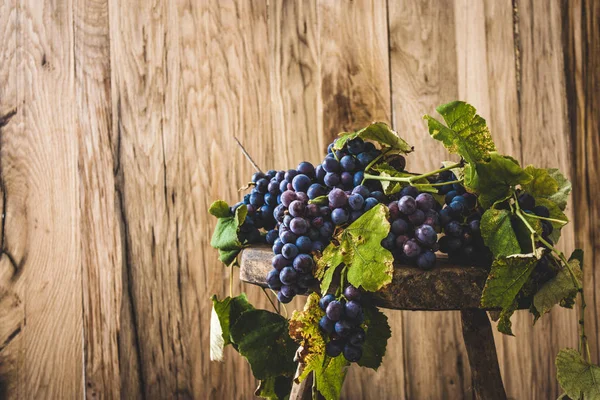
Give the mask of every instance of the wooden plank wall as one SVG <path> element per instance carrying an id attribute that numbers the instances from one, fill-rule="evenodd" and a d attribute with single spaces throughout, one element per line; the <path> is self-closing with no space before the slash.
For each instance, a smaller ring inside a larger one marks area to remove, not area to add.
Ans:
<path id="1" fill-rule="evenodd" d="M 220 265 L 208 243 L 215 221 L 205 211 L 216 197 L 234 202 L 252 170 L 235 146 L 234 136 L 243 142 L 262 169 L 294 167 L 299 160 L 318 161 L 338 131 L 360 127 L 373 120 L 388 120 L 418 151 L 408 160 L 411 171 L 435 167 L 448 154 L 428 137 L 420 115 L 433 112 L 436 105 L 458 98 L 472 102 L 487 118 L 498 146 L 524 163 L 561 167 L 575 184 L 568 215 L 574 221 L 563 237 L 563 248 L 586 248 L 587 322 L 594 360 L 600 359 L 600 327 L 599 264 L 600 171 L 600 5 L 594 0 L 443 0 L 267 1 L 69 0 L 42 3 L 34 0 L 0 0 L 0 183 L 2 214 L 0 237 L 0 398 L 181 398 L 248 399 L 256 386 L 246 362 L 229 349 L 224 364 L 208 362 L 209 295 L 228 295 L 229 272 Z M 472 398 L 470 373 L 456 313 L 388 312 L 394 334 L 383 365 L 377 373 L 352 367 L 342 397 L 350 399 Z M 576 313 L 557 309 L 534 326 L 524 311 L 514 317 L 517 337 L 495 336 L 508 396 L 517 399 L 549 399 L 559 395 L 553 360 L 559 348 L 576 345 Z M 234 292 L 246 291 L 258 307 L 269 307 L 260 290 L 242 285 L 235 279 Z"/>

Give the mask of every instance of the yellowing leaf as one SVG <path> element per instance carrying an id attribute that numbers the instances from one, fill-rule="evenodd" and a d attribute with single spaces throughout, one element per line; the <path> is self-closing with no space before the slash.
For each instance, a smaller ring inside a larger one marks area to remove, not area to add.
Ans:
<path id="1" fill-rule="evenodd" d="M 544 197 L 552 195 L 558 191 L 558 182 L 549 174 L 548 170 L 534 167 L 533 165 L 530 165 L 525 168 L 525 172 L 529 174 L 532 178 L 530 182 L 522 185 L 522 189 L 536 198 L 540 197 Z"/>
<path id="2" fill-rule="evenodd" d="M 346 132 L 340 134 L 334 145 L 334 149 L 338 150 L 343 148 L 347 141 L 360 137 L 364 140 L 372 140 L 382 145 L 406 154 L 414 150 L 413 148 L 385 123 L 381 122 L 374 122 L 368 126 L 355 132 Z"/>
<path id="3" fill-rule="evenodd" d="M 549 311 L 555 304 L 559 304 L 562 300 L 567 299 L 576 295 L 577 289 L 567 268 L 563 267 L 554 278 L 544 284 L 534 296 L 533 303 L 540 316 Z M 569 264 L 574 272 L 577 280 L 580 286 L 583 277 L 582 271 L 579 264 L 579 260 L 575 259 L 571 259 Z"/>
<path id="4" fill-rule="evenodd" d="M 556 359 L 557 373 L 558 381 L 561 387 L 571 399 L 579 399 L 582 395 L 585 400 L 600 399 L 600 367 L 589 363 L 585 361 L 579 352 L 573 349 L 561 349 Z"/>
<path id="5" fill-rule="evenodd" d="M 504 257 L 521 252 L 521 248 L 511 222 L 512 214 L 507 210 L 501 210 L 490 208 L 483 215 L 481 219 L 481 233 L 485 243 L 491 250 L 495 257 Z"/>
<path id="6" fill-rule="evenodd" d="M 555 179 L 558 185 L 558 189 L 557 192 L 548 197 L 553 202 L 563 211 L 565 210 L 567 203 L 567 199 L 572 187 L 570 181 L 563 176 L 559 170 L 551 167 L 548 171 L 549 175 Z"/>

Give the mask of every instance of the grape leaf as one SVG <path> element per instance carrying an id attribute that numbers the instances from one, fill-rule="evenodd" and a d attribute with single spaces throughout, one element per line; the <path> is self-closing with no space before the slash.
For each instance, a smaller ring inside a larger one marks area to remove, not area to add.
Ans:
<path id="1" fill-rule="evenodd" d="M 255 310 L 243 312 L 230 329 L 231 339 L 238 347 L 238 352 L 248 360 L 255 378 L 260 380 L 264 380 L 270 377 L 285 376 L 293 376 L 296 368 L 294 357 L 297 346 L 288 333 L 288 321 L 280 315 L 264 310 Z"/>
<path id="2" fill-rule="evenodd" d="M 487 247 L 489 247 L 495 257 L 504 257 L 522 252 L 515 232 L 512 225 L 511 220 L 512 215 L 510 211 L 506 210 L 500 210 L 492 208 L 486 210 L 481 219 L 481 234 Z"/>
<path id="3" fill-rule="evenodd" d="M 333 358 L 325 357 L 327 358 L 323 360 L 321 368 L 316 369 L 315 372 L 316 388 L 326 400 L 337 400 L 340 398 L 341 390 L 347 371 L 349 364 L 341 354 L 340 356 Z"/>
<path id="4" fill-rule="evenodd" d="M 556 361 L 558 381 L 561 387 L 571 399 L 580 399 L 582 394 L 584 399 L 600 399 L 600 367 L 589 363 L 585 361 L 579 352 L 574 349 L 562 349 L 557 356 Z"/>
<path id="5" fill-rule="evenodd" d="M 529 174 L 532 178 L 530 182 L 522 185 L 522 189 L 536 198 L 541 197 L 546 197 L 555 194 L 558 190 L 558 183 L 549 173 L 547 169 L 537 168 L 532 165 L 530 165 L 525 168 L 525 172 Z"/>
<path id="6" fill-rule="evenodd" d="M 288 398 L 291 391 L 292 383 L 293 381 L 291 377 L 283 376 L 278 376 L 276 377 L 270 377 L 265 380 L 261 380 L 259 386 L 255 392 L 255 396 L 271 400 L 283 400 Z"/>
<path id="7" fill-rule="evenodd" d="M 510 319 L 516 309 L 517 309 L 518 303 L 515 299 L 509 307 L 505 308 L 500 312 L 497 327 L 498 331 L 502 333 L 507 335 L 514 336 L 512 329 L 512 323 Z"/>
<path id="8" fill-rule="evenodd" d="M 328 245 L 324 250 L 321 257 L 317 261 L 314 276 L 321 281 L 321 291 L 323 294 L 327 293 L 337 269 L 346 259 L 352 257 L 352 249 L 348 249 L 348 241 L 343 241 L 337 245 L 333 242 Z"/>
<path id="9" fill-rule="evenodd" d="M 322 364 L 323 357 L 325 353 L 325 342 L 319 328 L 319 321 L 325 314 L 318 305 L 320 297 L 315 293 L 311 293 L 308 297 L 305 305 L 303 311 L 294 311 L 289 323 L 289 331 L 290 337 L 300 345 L 301 349 L 298 353 L 300 360 L 305 366 L 304 370 L 299 381 L 303 380 L 314 367 Z"/>
<path id="10" fill-rule="evenodd" d="M 550 214 L 550 218 L 559 220 L 564 221 L 568 224 L 569 219 L 554 202 L 548 199 L 544 198 L 536 198 L 536 205 L 544 206 L 549 209 Z M 553 230 L 549 237 L 554 243 L 557 243 L 560 237 L 562 228 L 566 225 L 561 223 L 550 221 L 553 227 Z"/>
<path id="11" fill-rule="evenodd" d="M 557 169 L 553 168 L 549 168 L 548 171 L 549 175 L 555 179 L 558 185 L 558 189 L 557 192 L 548 197 L 553 202 L 563 211 L 565 210 L 567 203 L 568 195 L 570 192 L 572 187 L 570 181 L 563 176 L 561 172 Z"/>
<path id="12" fill-rule="evenodd" d="M 566 267 L 563 267 L 554 278 L 544 284 L 534 296 L 533 301 L 534 306 L 540 316 L 550 311 L 551 308 L 562 301 L 576 296 L 577 290 L 569 271 Z M 583 278 L 582 271 L 579 264 L 579 260 L 573 259 L 568 262 L 574 272 L 580 286 Z M 536 317 L 534 323 L 538 320 Z"/>
<path id="13" fill-rule="evenodd" d="M 334 146 L 334 150 L 341 150 L 347 142 L 358 137 L 362 138 L 364 140 L 371 140 L 376 142 L 383 146 L 389 147 L 393 150 L 397 150 L 405 154 L 412 152 L 413 148 L 385 123 L 381 122 L 374 122 L 368 126 L 355 132 L 347 132 L 341 133 L 335 142 Z"/>
<path id="14" fill-rule="evenodd" d="M 247 209 L 246 205 L 242 205 L 236 209 L 235 214 L 231 215 L 229 207 L 226 202 L 219 200 L 213 203 L 209 208 L 209 212 L 218 219 L 211 241 L 211 246 L 219 250 L 219 259 L 227 265 L 231 264 L 239 252 L 242 248 L 242 244 L 239 240 L 238 235 L 239 228 L 246 218 L 247 213 Z"/>
<path id="15" fill-rule="evenodd" d="M 504 258 L 495 259 L 492 264 L 482 295 L 481 304 L 485 307 L 506 309 L 510 307 L 520 290 L 527 281 L 537 262 L 537 258 L 533 254 L 528 256 Z"/>
<path id="16" fill-rule="evenodd" d="M 213 305 L 211 312 L 210 329 L 210 361 L 223 361 L 224 357 L 223 355 L 223 351 L 225 344 L 222 327 L 218 316 Z"/>
<path id="17" fill-rule="evenodd" d="M 363 351 L 361 359 L 356 363 L 362 367 L 368 367 L 377 370 L 381 364 L 386 351 L 387 342 L 391 335 L 391 329 L 388 323 L 387 316 L 374 306 L 362 308 L 365 315 L 366 335 L 366 339 L 363 345 Z"/>
<path id="18" fill-rule="evenodd" d="M 470 164 L 465 166 L 465 186 L 472 191 L 479 195 L 478 201 L 483 208 L 488 208 L 497 201 L 508 197 L 516 184 L 527 184 L 531 179 L 531 175 L 524 171 L 514 159 L 510 157 L 501 155 L 495 152 L 490 152 L 488 162 L 482 162 L 472 165 Z"/>
<path id="19" fill-rule="evenodd" d="M 429 132 L 434 139 L 441 141 L 448 150 L 452 153 L 457 153 L 466 160 L 470 164 L 478 162 L 487 158 L 488 154 L 496 150 L 495 146 L 485 120 L 477 114 L 475 108 L 469 104 L 461 101 L 455 101 L 435 108 L 444 119 L 448 126 L 444 126 L 441 122 L 428 115 L 423 116 L 428 122 Z"/>
<path id="20" fill-rule="evenodd" d="M 227 297 L 220 301 L 216 295 L 212 295 L 211 299 L 213 303 L 213 313 L 217 316 L 221 333 L 223 344 L 225 346 L 232 343 L 230 332 L 230 327 L 234 325 L 238 318 L 246 311 L 254 310 L 254 308 L 249 302 L 246 295 L 243 293 L 236 297 Z M 213 342 L 213 322 L 211 316 L 211 347 Z M 215 325 L 214 335 L 217 335 L 217 329 Z M 215 338 L 215 344 L 218 339 Z"/>

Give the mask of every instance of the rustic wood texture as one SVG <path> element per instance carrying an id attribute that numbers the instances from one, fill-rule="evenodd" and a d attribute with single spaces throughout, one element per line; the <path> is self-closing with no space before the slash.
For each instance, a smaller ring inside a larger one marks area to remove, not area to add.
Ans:
<path id="1" fill-rule="evenodd" d="M 216 398 L 247 399 L 257 387 L 247 363 L 229 348 L 223 364 L 208 362 L 209 295 L 228 296 L 230 271 L 220 265 L 209 243 L 215 220 L 205 211 L 215 198 L 236 202 L 253 169 L 237 149 L 236 136 L 263 170 L 292 168 L 302 159 L 319 162 L 327 145 L 339 131 L 360 127 L 374 120 L 389 121 L 417 150 L 407 161 L 411 171 L 430 168 L 449 155 L 429 138 L 420 117 L 441 103 L 458 98 L 473 102 L 487 119 L 499 149 L 524 162 L 561 168 L 575 184 L 567 214 L 574 223 L 563 234 L 561 249 L 585 248 L 586 321 L 594 359 L 599 360 L 600 298 L 597 294 L 599 210 L 600 94 L 600 6 L 593 0 L 446 0 L 264 1 L 70 0 L 66 1 L 0 0 L 0 190 L 3 214 L 0 244 L 0 398 Z M 378 372 L 351 367 L 342 398 L 470 398 L 474 391 L 458 312 L 431 313 L 387 311 L 395 340 Z M 494 334 L 508 398 L 547 399 L 559 396 L 553 359 L 559 348 L 576 345 L 577 311 L 554 310 L 532 327 L 530 316 L 523 310 L 514 317 L 515 338 Z M 271 307 L 260 289 L 234 279 L 233 293 L 245 292 L 258 307 Z M 288 305 L 288 309 L 302 307 L 301 298 Z"/>

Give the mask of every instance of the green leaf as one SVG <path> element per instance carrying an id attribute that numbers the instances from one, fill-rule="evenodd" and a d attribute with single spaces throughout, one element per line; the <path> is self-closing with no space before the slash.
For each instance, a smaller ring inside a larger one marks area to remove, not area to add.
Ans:
<path id="1" fill-rule="evenodd" d="M 220 301 L 216 295 L 212 295 L 211 299 L 213 303 L 213 310 L 219 321 L 222 334 L 223 344 L 225 346 L 232 343 L 230 332 L 230 327 L 234 325 L 238 318 L 246 311 L 254 310 L 254 307 L 249 302 L 245 293 L 243 293 L 236 297 L 227 297 Z M 212 320 L 211 322 L 211 329 L 212 327 Z M 212 329 L 211 331 L 211 337 L 212 335 Z"/>
<path id="2" fill-rule="evenodd" d="M 294 357 L 297 346 L 289 336 L 288 327 L 288 321 L 280 315 L 263 310 L 252 310 L 242 313 L 230 330 L 232 341 L 238 345 L 238 352 L 248 360 L 255 378 L 260 380 L 264 380 L 270 377 L 285 376 L 293 376 L 296 368 Z"/>
<path id="3" fill-rule="evenodd" d="M 529 174 L 532 178 L 530 182 L 522 185 L 522 189 L 536 198 L 541 197 L 546 197 L 552 195 L 558 191 L 558 183 L 549 173 L 547 169 L 537 168 L 532 165 L 530 165 L 525 168 L 525 172 Z"/>
<path id="4" fill-rule="evenodd" d="M 500 312 L 497 327 L 498 331 L 502 333 L 507 335 L 514 336 L 512 329 L 512 323 L 510 319 L 516 309 L 517 309 L 518 303 L 515 299 L 510 307 L 505 308 Z"/>
<path id="5" fill-rule="evenodd" d="M 228 204 L 224 201 L 222 200 L 218 200 L 214 202 L 213 202 L 209 208 L 209 213 L 214 216 L 218 218 L 223 218 L 230 217 L 230 208 Z"/>
<path id="6" fill-rule="evenodd" d="M 324 196 L 319 196 L 311 200 L 309 200 L 309 204 L 326 205 L 329 203 L 328 196 L 326 195 L 322 195 Z"/>
<path id="7" fill-rule="evenodd" d="M 556 359 L 557 373 L 558 381 L 561 387 L 571 399 L 580 399 L 582 394 L 584 399 L 600 399 L 600 367 L 589 363 L 585 361 L 579 352 L 573 349 L 561 349 Z"/>
<path id="8" fill-rule="evenodd" d="M 290 394 L 293 381 L 291 377 L 283 376 L 279 376 L 275 377 L 270 377 L 265 380 L 261 380 L 259 386 L 255 392 L 255 396 L 271 400 L 283 400 L 288 398 Z"/>
<path id="9" fill-rule="evenodd" d="M 531 179 L 531 175 L 524 171 L 513 158 L 493 152 L 489 154 L 489 161 L 465 166 L 465 186 L 472 191 L 479 195 L 478 201 L 483 208 L 488 208 L 498 200 L 505 199 L 509 196 L 515 185 L 528 183 Z"/>
<path id="10" fill-rule="evenodd" d="M 481 219 L 481 233 L 487 247 L 489 247 L 495 257 L 505 257 L 513 254 L 517 254 L 521 252 L 521 248 L 511 222 L 512 215 L 510 211 L 506 210 L 501 210 L 490 208 L 483 215 Z"/>
<path id="11" fill-rule="evenodd" d="M 239 240 L 238 235 L 240 225 L 244 222 L 247 214 L 247 208 L 245 204 L 237 208 L 234 215 L 230 215 L 229 207 L 226 202 L 219 200 L 210 205 L 209 211 L 212 215 L 217 216 L 218 220 L 211 241 L 211 246 L 219 250 L 220 260 L 227 265 L 230 265 L 242 248 L 242 244 Z"/>
<path id="12" fill-rule="evenodd" d="M 544 284 L 534 296 L 533 303 L 540 316 L 550 311 L 553 306 L 566 299 L 574 298 L 577 293 L 577 288 L 574 283 L 569 271 L 566 267 L 563 267 L 554 278 Z M 579 264 L 579 260 L 573 259 L 568 262 L 574 272 L 579 285 L 580 285 L 583 277 L 582 271 Z"/>
<path id="13" fill-rule="evenodd" d="M 364 128 L 355 132 L 351 132 L 341 133 L 335 142 L 334 147 L 335 150 L 339 150 L 343 148 L 347 141 L 360 137 L 364 140 L 372 140 L 382 145 L 406 154 L 412 152 L 413 148 L 385 123 L 381 122 L 375 122 Z"/>
<path id="14" fill-rule="evenodd" d="M 428 123 L 429 132 L 434 139 L 441 141 L 450 152 L 458 154 L 471 164 L 486 159 L 489 153 L 496 150 L 495 146 L 485 120 L 477 114 L 475 108 L 469 104 L 461 101 L 455 101 L 435 108 L 444 119 L 447 125 L 446 127 L 440 122 L 434 118 L 428 115 L 424 116 Z"/>
<path id="15" fill-rule="evenodd" d="M 523 286 L 527 281 L 537 262 L 537 259 L 533 254 L 528 256 L 500 258 L 495 260 L 492 264 L 482 295 L 482 306 L 486 307 L 507 309 L 511 306 L 517 295 Z"/>
<path id="16" fill-rule="evenodd" d="M 549 175 L 554 178 L 558 185 L 558 189 L 557 192 L 548 197 L 553 202 L 563 211 L 565 210 L 567 203 L 568 196 L 570 192 L 572 187 L 570 181 L 563 176 L 559 170 L 551 167 L 548 171 Z"/>
<path id="17" fill-rule="evenodd" d="M 321 258 L 317 260 L 315 273 L 315 277 L 321 281 L 321 292 L 324 294 L 328 292 L 337 268 L 347 259 L 351 259 L 352 255 L 350 254 L 352 250 L 347 248 L 349 244 L 347 241 L 343 241 L 337 246 L 332 241 L 324 250 Z"/>
<path id="18" fill-rule="evenodd" d="M 328 364 L 324 359 L 321 368 L 315 370 L 316 388 L 326 400 L 340 400 L 341 390 L 347 371 L 349 364 L 344 357 L 341 355 L 331 359 L 327 357 L 329 360 Z"/>
<path id="19" fill-rule="evenodd" d="M 362 367 L 368 367 L 377 370 L 381 364 L 386 351 L 387 342 L 391 335 L 391 329 L 388 323 L 387 316 L 373 306 L 363 308 L 365 316 L 366 334 L 366 339 L 363 345 L 363 351 L 361 359 L 356 363 Z"/>

